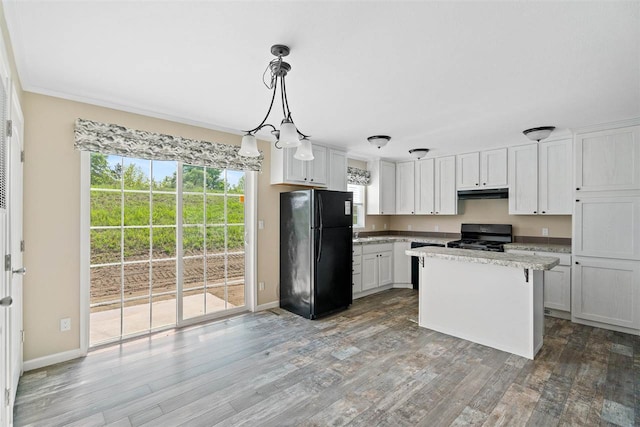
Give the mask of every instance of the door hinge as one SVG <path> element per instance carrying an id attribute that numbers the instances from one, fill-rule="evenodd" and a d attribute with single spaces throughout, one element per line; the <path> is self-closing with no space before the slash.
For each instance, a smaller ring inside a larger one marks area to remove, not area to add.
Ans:
<path id="1" fill-rule="evenodd" d="M 7 128 L 6 132 L 6 136 L 9 137 L 13 136 L 12 135 L 12 120 L 7 120 L 6 123 Z"/>
<path id="2" fill-rule="evenodd" d="M 23 149 L 20 154 L 20 159 L 21 163 L 24 163 L 25 159 L 25 154 Z"/>
<path id="3" fill-rule="evenodd" d="M 25 331 L 23 330 L 21 330 L 21 340 L 23 344 L 25 341 Z"/>
<path id="4" fill-rule="evenodd" d="M 11 254 L 7 254 L 6 256 L 5 254 L 5 271 L 10 271 L 11 269 Z"/>
<path id="5" fill-rule="evenodd" d="M 5 388 L 5 405 L 8 406 L 10 405 L 11 393 L 10 389 L 9 388 Z"/>
<path id="6" fill-rule="evenodd" d="M 20 245 L 20 251 L 23 252 L 24 252 L 25 248 L 25 244 L 24 240 L 21 240 Z"/>

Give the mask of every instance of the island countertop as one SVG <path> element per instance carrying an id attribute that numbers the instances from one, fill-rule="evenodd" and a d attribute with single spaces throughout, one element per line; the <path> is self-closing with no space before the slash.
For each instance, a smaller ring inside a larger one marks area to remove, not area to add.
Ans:
<path id="1" fill-rule="evenodd" d="M 524 255 L 501 252 L 482 251 L 466 249 L 435 247 L 421 247 L 404 251 L 408 255 L 422 258 L 429 257 L 457 261 L 474 263 L 498 265 L 502 266 L 536 270 L 549 270 L 559 264 L 559 258 L 553 257 L 529 255 Z"/>

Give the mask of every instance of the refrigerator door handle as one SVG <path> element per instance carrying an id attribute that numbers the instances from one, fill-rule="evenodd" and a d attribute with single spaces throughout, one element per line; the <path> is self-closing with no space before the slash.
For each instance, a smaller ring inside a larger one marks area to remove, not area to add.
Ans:
<path id="1" fill-rule="evenodd" d="M 321 258 L 322 250 L 323 225 L 323 208 L 322 197 L 320 193 L 318 193 L 318 200 L 319 216 L 318 221 L 319 219 L 319 233 L 318 246 L 317 257 L 316 261 L 319 262 Z"/>

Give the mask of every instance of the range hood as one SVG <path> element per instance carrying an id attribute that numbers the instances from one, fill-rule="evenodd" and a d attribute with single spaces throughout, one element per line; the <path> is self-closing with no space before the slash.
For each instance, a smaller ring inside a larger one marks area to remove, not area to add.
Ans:
<path id="1" fill-rule="evenodd" d="M 458 191 L 458 199 L 461 200 L 486 199 L 504 199 L 508 198 L 508 188 L 501 188 L 497 189 L 488 189 L 468 190 Z"/>

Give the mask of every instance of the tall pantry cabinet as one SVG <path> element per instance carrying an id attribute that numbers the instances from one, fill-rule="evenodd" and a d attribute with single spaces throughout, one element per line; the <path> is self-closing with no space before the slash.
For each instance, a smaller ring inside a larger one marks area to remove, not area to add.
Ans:
<path id="1" fill-rule="evenodd" d="M 640 125 L 617 128 L 577 133 L 575 141 L 575 195 L 573 246 L 574 261 L 572 277 L 572 321 L 640 335 Z"/>

